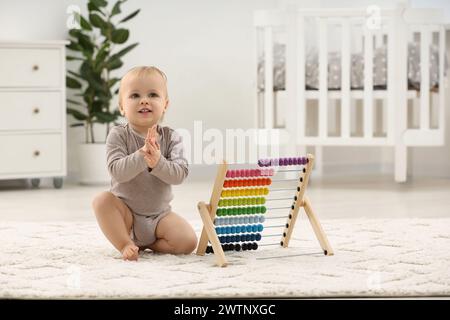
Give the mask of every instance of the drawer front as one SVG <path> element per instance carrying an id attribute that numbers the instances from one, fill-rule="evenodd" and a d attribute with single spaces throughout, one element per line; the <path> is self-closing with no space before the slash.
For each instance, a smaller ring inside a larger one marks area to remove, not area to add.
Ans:
<path id="1" fill-rule="evenodd" d="M 55 49 L 0 48 L 0 87 L 57 87 L 61 85 L 62 68 L 61 63 L 61 50 Z"/>
<path id="2" fill-rule="evenodd" d="M 62 130 L 62 112 L 65 112 L 61 106 L 61 92 L 0 92 L 0 118 L 2 120 L 0 124 L 0 131 L 8 130 L 37 130 L 41 129 L 58 130 Z"/>
<path id="3" fill-rule="evenodd" d="M 25 173 L 32 173 L 58 171 L 62 170 L 62 136 L 59 134 L 42 134 L 40 135 L 0 135 L 0 150 L 2 150 L 2 154 L 0 158 L 0 174 Z"/>

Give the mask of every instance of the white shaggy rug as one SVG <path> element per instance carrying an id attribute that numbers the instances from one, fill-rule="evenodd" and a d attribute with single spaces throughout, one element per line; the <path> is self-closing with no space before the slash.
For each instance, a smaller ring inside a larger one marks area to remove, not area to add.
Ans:
<path id="1" fill-rule="evenodd" d="M 267 247 L 255 251 L 226 254 L 231 264 L 225 268 L 214 267 L 214 256 L 199 257 L 192 254 L 180 256 L 156 254 L 146 251 L 142 253 L 138 262 L 125 262 L 105 239 L 94 222 L 73 223 L 69 222 L 39 223 L 0 222 L 0 298 L 142 298 L 241 297 L 357 297 L 450 296 L 450 219 L 377 219 L 329 220 L 321 222 L 335 251 L 335 256 L 327 257 L 322 255 L 307 220 L 302 219 L 296 227 L 291 247 L 286 249 Z M 197 221 L 195 230 L 199 231 L 199 225 Z"/>

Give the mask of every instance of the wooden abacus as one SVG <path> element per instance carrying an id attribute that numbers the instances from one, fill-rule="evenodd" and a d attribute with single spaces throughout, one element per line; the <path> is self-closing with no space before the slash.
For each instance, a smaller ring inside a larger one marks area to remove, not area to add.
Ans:
<path id="1" fill-rule="evenodd" d="M 260 223 L 264 222 L 267 209 L 264 205 L 266 201 L 266 197 L 269 193 L 269 187 L 274 181 L 278 182 L 292 180 L 297 181 L 293 202 L 289 207 L 271 208 L 269 209 L 289 209 L 288 215 L 283 217 L 287 220 L 279 244 L 283 247 L 288 247 L 300 208 L 304 208 L 306 214 L 312 226 L 314 232 L 325 255 L 333 255 L 333 251 L 317 217 L 312 209 L 311 202 L 305 194 L 314 161 L 314 156 L 308 153 L 307 157 L 268 159 L 259 159 L 257 168 L 251 169 L 229 170 L 226 162 L 219 165 L 209 204 L 198 202 L 198 209 L 203 223 L 203 227 L 196 254 L 214 253 L 217 258 L 217 265 L 223 267 L 228 264 L 223 250 L 256 250 L 258 246 L 257 242 L 263 237 L 260 232 L 265 228 Z M 294 179 L 282 179 L 276 180 L 270 179 L 279 172 L 300 172 L 299 176 Z M 275 171 L 274 167 L 286 167 L 288 166 L 301 166 L 301 168 Z M 272 189 L 271 192 L 290 190 L 292 189 Z M 219 237 L 218 233 L 227 235 Z M 284 198 L 268 200 L 280 200 Z M 212 245 L 208 247 L 208 241 Z"/>

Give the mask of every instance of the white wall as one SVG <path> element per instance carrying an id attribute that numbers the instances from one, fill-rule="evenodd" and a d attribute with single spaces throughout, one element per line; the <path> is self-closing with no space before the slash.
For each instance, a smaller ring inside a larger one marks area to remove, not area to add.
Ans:
<path id="1" fill-rule="evenodd" d="M 137 8 L 142 8 L 141 13 L 127 25 L 131 33 L 130 43 L 138 40 L 141 44 L 126 56 L 124 67 L 118 72 L 119 76 L 134 65 L 158 65 L 168 74 L 171 106 L 166 117 L 166 123 L 174 127 L 192 129 L 194 120 L 203 120 L 205 128 L 253 128 L 257 120 L 253 118 L 255 65 L 254 46 L 253 11 L 257 9 L 272 8 L 290 1 L 284 0 L 224 0 L 220 1 L 202 0 L 168 0 L 164 1 L 148 0 L 127 1 L 122 11 L 130 12 Z M 0 39 L 42 40 L 55 39 L 65 39 L 67 34 L 66 20 L 68 16 L 66 12 L 69 5 L 79 5 L 85 13 L 85 0 L 0 0 Z M 377 166 L 381 157 L 379 148 L 351 149 L 332 149 L 325 149 L 325 162 L 339 166 L 346 164 L 362 164 L 366 167 Z M 426 153 L 414 150 L 413 170 L 417 172 L 428 170 L 423 158 L 431 161 L 437 174 L 450 176 L 450 168 L 448 164 L 449 146 L 445 148 L 428 148 Z M 80 128 L 68 128 L 69 156 L 69 173 L 71 178 L 76 176 L 77 169 L 75 147 L 79 141 L 83 141 L 84 130 Z M 392 157 L 384 155 L 385 164 L 389 169 Z M 98 135 L 103 136 L 104 128 L 98 128 Z M 311 4 L 306 1 L 298 1 L 302 4 Z"/>

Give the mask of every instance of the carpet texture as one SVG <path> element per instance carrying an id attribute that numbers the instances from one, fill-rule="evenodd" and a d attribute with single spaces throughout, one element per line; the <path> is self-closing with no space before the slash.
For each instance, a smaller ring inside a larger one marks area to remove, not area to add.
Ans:
<path id="1" fill-rule="evenodd" d="M 94 222 L 62 222 L 42 223 L 0 222 L 0 298 L 126 298 L 181 298 L 204 297 L 377 297 L 450 296 L 450 219 L 362 219 L 321 221 L 335 252 L 334 256 L 328 257 L 323 255 L 307 220 L 301 219 L 297 225 L 289 249 L 269 246 L 251 252 L 225 253 L 230 263 L 227 268 L 214 267 L 214 256 L 176 255 L 155 254 L 150 251 L 142 252 L 138 262 L 123 261 L 118 253 L 106 240 Z M 193 223 L 199 235 L 200 225 L 197 221 Z"/>

